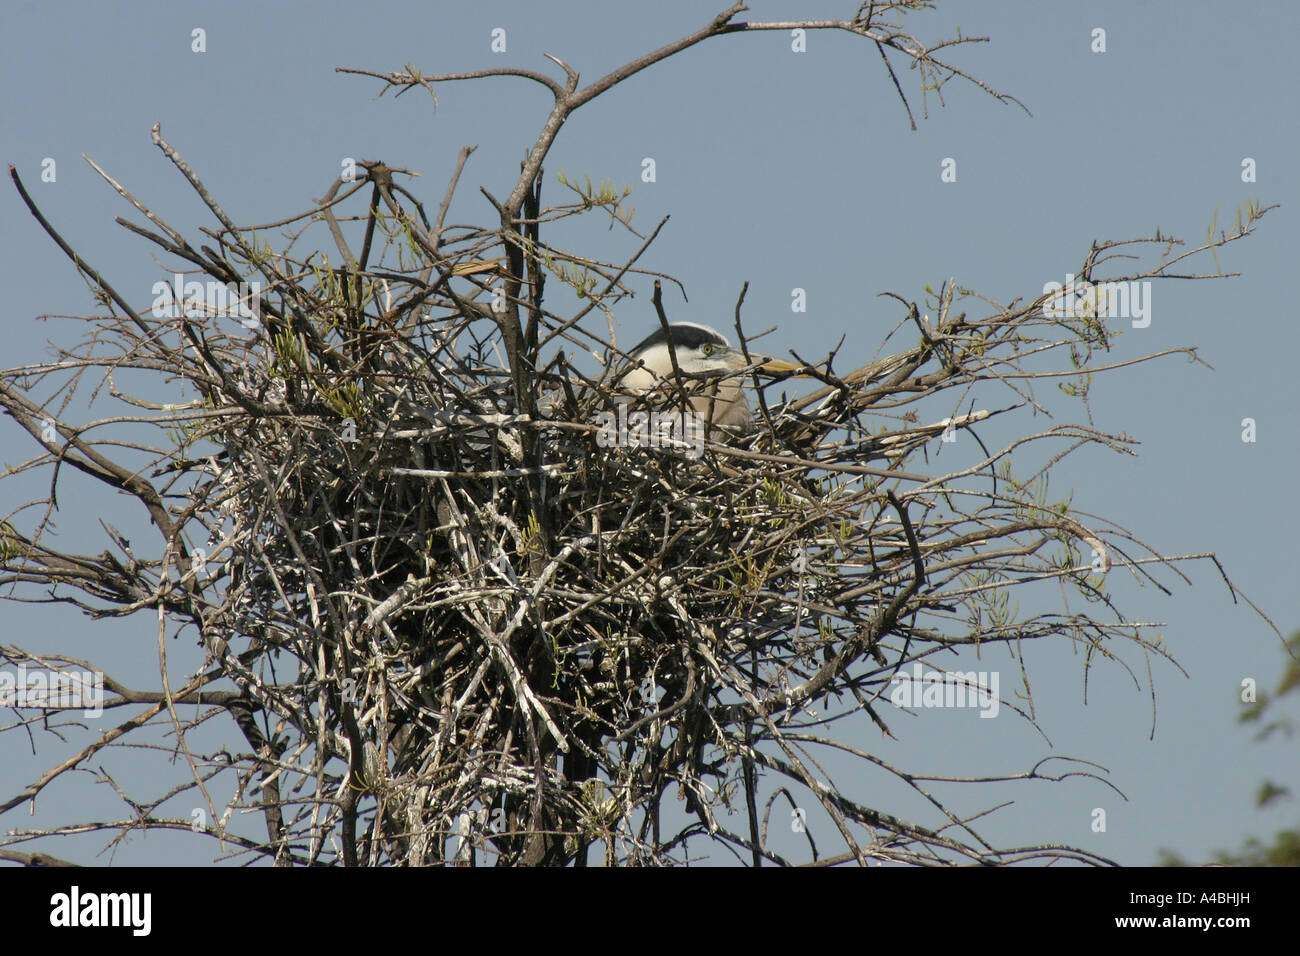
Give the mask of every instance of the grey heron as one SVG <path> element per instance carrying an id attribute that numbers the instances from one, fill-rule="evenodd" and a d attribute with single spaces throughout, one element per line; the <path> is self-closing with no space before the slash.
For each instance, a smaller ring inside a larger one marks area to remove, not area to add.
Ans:
<path id="1" fill-rule="evenodd" d="M 678 368 L 683 376 L 691 410 L 712 425 L 735 431 L 747 431 L 752 425 L 752 412 L 739 373 L 749 367 L 771 373 L 801 374 L 805 366 L 754 353 L 747 359 L 723 334 L 708 326 L 689 322 L 677 322 L 656 330 L 627 352 L 631 364 L 618 381 L 618 390 L 641 396 L 663 385 L 672 387 L 675 377 L 670 348 L 675 352 Z"/>

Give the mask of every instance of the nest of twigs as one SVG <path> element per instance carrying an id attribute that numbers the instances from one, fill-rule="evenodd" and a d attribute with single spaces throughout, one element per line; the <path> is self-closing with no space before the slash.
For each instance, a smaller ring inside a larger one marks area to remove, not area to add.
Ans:
<path id="1" fill-rule="evenodd" d="M 530 832 L 557 830 L 564 839 L 550 852 L 571 858 L 585 842 L 614 837 L 617 822 L 642 819 L 666 788 L 680 789 L 688 813 L 708 817 L 720 796 L 734 789 L 738 755 L 751 751 L 758 714 L 793 714 L 810 698 L 884 686 L 891 671 L 878 643 L 920 584 L 919 550 L 904 508 L 885 490 L 834 495 L 817 479 L 818 433 L 854 434 L 870 400 L 863 389 L 834 388 L 811 413 L 765 404 L 761 427 L 747 436 L 710 434 L 699 458 L 687 448 L 602 442 L 598 414 L 628 400 L 604 381 L 552 385 L 552 418 L 517 413 L 492 320 L 396 309 L 389 326 L 364 333 L 371 349 L 345 379 L 263 364 L 243 385 L 273 412 L 227 420 L 211 438 L 223 446 L 192 495 L 229 519 L 215 526 L 209 547 L 221 553 L 226 602 L 207 624 L 225 635 L 227 659 L 247 662 L 229 674 L 254 691 L 280 656 L 275 696 L 255 703 L 299 715 L 298 733 L 314 737 L 311 714 L 324 714 L 339 754 L 353 757 L 352 785 L 375 797 L 375 851 L 397 861 L 425 862 L 441 853 L 444 836 L 471 819 L 500 848 Z M 305 408 L 356 383 L 346 416 Z M 649 833 L 622 832 L 629 859 L 656 859 Z M 851 666 L 866 656 L 873 675 Z M 634 412 L 657 399 L 629 402 Z"/>

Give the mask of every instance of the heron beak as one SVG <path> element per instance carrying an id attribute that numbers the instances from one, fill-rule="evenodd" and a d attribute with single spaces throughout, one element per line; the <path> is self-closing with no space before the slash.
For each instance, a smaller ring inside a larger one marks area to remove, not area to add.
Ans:
<path id="1" fill-rule="evenodd" d="M 779 359 L 757 352 L 750 352 L 748 362 L 741 350 L 731 349 L 724 354 L 723 359 L 728 366 L 739 371 L 751 369 L 764 372 L 770 375 L 784 377 L 792 376 L 815 377 L 808 374 L 808 366 Z"/>
<path id="2" fill-rule="evenodd" d="M 807 372 L 807 366 L 771 357 L 751 354 L 751 358 L 758 363 L 759 370 L 772 374 L 810 377 Z"/>

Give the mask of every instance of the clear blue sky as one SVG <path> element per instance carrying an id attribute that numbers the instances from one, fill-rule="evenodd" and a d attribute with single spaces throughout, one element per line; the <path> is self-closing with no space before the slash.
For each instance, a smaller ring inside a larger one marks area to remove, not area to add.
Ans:
<path id="1" fill-rule="evenodd" d="M 1219 254 L 1236 279 L 1157 285 L 1150 328 L 1129 331 L 1115 345 L 1118 358 L 1192 344 L 1213 370 L 1174 357 L 1113 374 L 1094 385 L 1095 426 L 1139 438 L 1138 458 L 1092 452 L 1068 460 L 1053 474 L 1054 493 L 1073 488 L 1075 506 L 1111 517 L 1166 554 L 1215 551 L 1235 583 L 1288 633 L 1296 628 L 1299 321 L 1279 295 L 1295 281 L 1296 205 L 1298 6 L 1277 0 L 1233 7 L 1211 2 L 963 2 L 914 18 L 919 33 L 991 37 L 953 54 L 960 65 L 1027 104 L 1032 118 L 954 80 L 921 120 L 915 72 L 900 72 L 921 127 L 913 133 L 875 50 L 844 34 L 812 33 L 800 55 L 778 31 L 712 40 L 642 74 L 574 115 L 546 167 L 632 184 L 639 228 L 673 217 L 644 264 L 680 277 L 691 302 L 669 301 L 672 317 L 727 325 L 740 284 L 749 280 L 747 328 L 779 327 L 763 348 L 817 356 L 845 337 L 840 368 L 870 357 L 900 315 L 883 290 L 914 298 L 951 276 L 997 300 L 1034 296 L 1075 269 L 1092 240 L 1164 233 L 1201 240 L 1216 211 L 1223 226 L 1248 196 L 1279 204 L 1250 239 Z M 699 26 L 723 4 L 476 3 L 75 3 L 7 5 L 0 47 L 0 145 L 48 216 L 92 263 L 143 305 L 162 269 L 148 246 L 111 222 L 134 213 L 79 157 L 85 152 L 188 236 L 210 217 L 148 136 L 155 121 L 240 224 L 297 214 L 328 189 L 343 157 L 375 159 L 423 173 L 413 190 L 435 209 L 461 146 L 476 143 L 450 221 L 487 221 L 479 186 L 504 196 L 549 104 L 542 88 L 514 78 L 440 85 L 437 110 L 426 92 L 377 98 L 378 82 L 334 73 L 334 67 L 449 72 L 505 65 L 548 71 L 551 52 L 590 79 Z M 1007 712 L 997 720 L 893 716 L 897 744 L 865 729 L 860 744 L 920 775 L 1017 774 L 1053 753 L 1095 760 L 1129 800 L 1090 780 L 937 790 L 958 813 L 1015 800 L 983 823 L 994 843 L 1069 842 L 1129 864 L 1151 863 L 1162 846 L 1193 859 L 1296 822 L 1294 808 L 1256 813 L 1252 790 L 1265 776 L 1300 789 L 1294 741 L 1257 744 L 1235 722 L 1244 677 L 1272 687 L 1284 659 L 1279 641 L 1245 605 L 1235 605 L 1211 563 L 1195 563 L 1170 597 L 1111 578 L 1116 595 L 1134 618 L 1167 622 L 1166 641 L 1187 673 L 1154 659 L 1155 719 L 1144 659 L 1125 651 L 1132 674 L 1110 661 L 1094 665 L 1083 702 L 1083 660 L 1064 644 L 1029 651 L 1042 736 Z M 41 360 L 49 340 L 69 343 L 84 333 L 79 323 L 34 317 L 91 313 L 91 294 L 6 185 L 0 189 L 0 279 L 6 291 L 6 366 Z M 5 642 L 84 655 L 146 688 L 157 682 L 156 628 L 150 618 L 92 624 L 67 609 L 3 604 Z M 150 534 L 129 505 L 69 476 L 58 525 L 66 543 L 96 554 L 105 547 L 97 517 Z M 110 789 L 83 775 L 48 789 L 32 817 L 15 810 L 0 828 L 121 815 Z M 34 758 L 19 734 L 0 736 L 0 797 L 9 797 L 68 749 L 45 736 Z M 118 848 L 117 862 L 209 863 L 211 844 L 153 837 Z M 853 0 L 796 3 L 754 2 L 747 20 L 852 15 Z M 839 780 L 877 808 L 938 822 L 890 784 Z M 565 237 L 617 261 L 635 246 L 600 226 Z M 654 320 L 644 295 L 619 312 L 621 341 L 639 340 Z M 9 421 L 0 422 L 4 461 L 22 461 L 33 452 Z M 135 754 L 107 754 L 102 763 L 127 779 L 147 764 Z M 42 847 L 90 863 L 103 839 Z M 1002 668 L 1004 696 L 1018 667 L 999 648 L 982 665 Z M 0 512 L 40 483 L 2 482 Z M 198 662 L 184 641 L 173 644 L 177 675 Z M 992 387 L 974 396 L 979 408 L 1011 404 Z M 807 289 L 808 313 L 790 314 L 790 289 Z M 943 158 L 957 160 L 957 182 L 939 181 Z M 655 158 L 657 182 L 640 182 L 642 158 Z M 1256 160 L 1258 182 L 1241 182 L 1242 158 Z M 1258 422 L 1258 441 L 1241 442 L 1242 419 Z M 1090 831 L 1095 807 L 1107 810 L 1107 832 Z M 506 53 L 489 50 L 495 27 L 506 29 Z M 1095 27 L 1106 29 L 1106 53 L 1090 52 Z M 191 52 L 193 28 L 206 30 L 206 53 Z M 57 182 L 41 183 L 44 159 L 57 161 Z M 67 414 L 94 417 L 83 401 Z"/>

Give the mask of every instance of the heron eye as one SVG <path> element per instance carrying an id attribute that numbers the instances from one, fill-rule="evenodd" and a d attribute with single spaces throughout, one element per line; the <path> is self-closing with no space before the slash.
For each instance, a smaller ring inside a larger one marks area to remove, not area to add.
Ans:
<path id="1" fill-rule="evenodd" d="M 713 344 L 706 343 L 701 346 L 701 351 L 704 356 L 709 356 L 713 353 L 714 349 Z"/>

